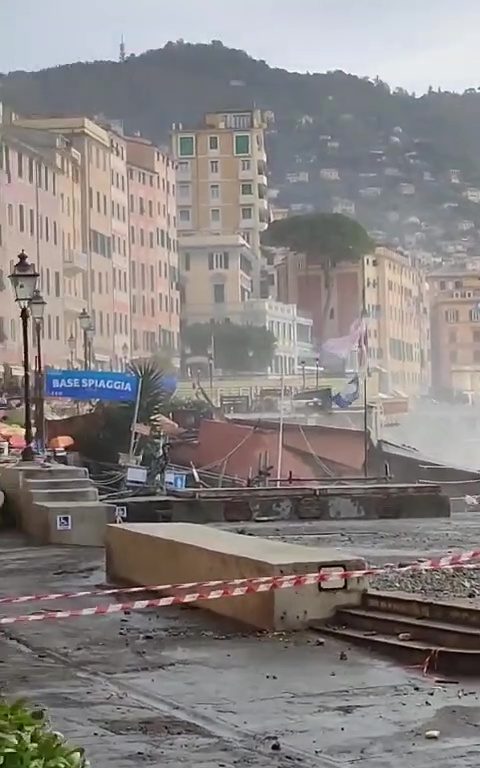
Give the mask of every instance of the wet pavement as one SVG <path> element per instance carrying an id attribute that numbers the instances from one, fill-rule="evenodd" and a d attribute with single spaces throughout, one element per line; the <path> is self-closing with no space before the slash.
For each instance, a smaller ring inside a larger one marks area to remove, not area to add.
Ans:
<path id="1" fill-rule="evenodd" d="M 12 697 L 24 696 L 47 707 L 55 728 L 86 749 L 93 768 L 131 768 L 139 765 L 214 768 L 285 766 L 359 768 L 450 768 L 457 760 L 465 768 L 477 766 L 480 741 L 480 685 L 473 681 L 443 682 L 366 653 L 311 634 L 254 634 L 198 610 L 177 608 L 9 626 L 0 632 L 0 692 Z M 466 515 L 449 520 L 281 524 L 231 526 L 249 533 L 278 536 L 308 544 L 336 545 L 380 563 L 400 559 L 477 546 L 480 539 L 480 519 Z M 101 550 L 25 547 L 20 538 L 0 533 L 0 594 L 10 595 L 95 588 L 105 582 Z M 15 615 L 41 609 L 85 607 L 114 598 L 84 598 L 51 603 L 0 606 L 2 615 Z M 439 740 L 426 740 L 425 732 L 432 729 L 441 731 Z"/>

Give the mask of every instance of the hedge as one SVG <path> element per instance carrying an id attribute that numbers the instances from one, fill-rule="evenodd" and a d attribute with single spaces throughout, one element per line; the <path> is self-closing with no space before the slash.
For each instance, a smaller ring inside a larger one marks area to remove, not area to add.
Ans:
<path id="1" fill-rule="evenodd" d="M 20 701 L 10 704 L 0 699 L 0 768 L 88 768 L 89 764 L 84 755 L 83 749 L 69 746 L 62 735 L 51 730 L 43 711 L 31 708 L 27 703 Z"/>

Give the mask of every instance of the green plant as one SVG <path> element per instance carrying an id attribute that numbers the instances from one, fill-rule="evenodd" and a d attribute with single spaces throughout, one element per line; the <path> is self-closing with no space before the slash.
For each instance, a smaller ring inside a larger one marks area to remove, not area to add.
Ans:
<path id="1" fill-rule="evenodd" d="M 89 764 L 86 759 L 82 748 L 75 748 L 68 744 L 62 735 L 51 730 L 43 711 L 32 708 L 24 702 L 20 701 L 10 704 L 0 700 L 0 767 L 5 768 L 86 768 Z"/>

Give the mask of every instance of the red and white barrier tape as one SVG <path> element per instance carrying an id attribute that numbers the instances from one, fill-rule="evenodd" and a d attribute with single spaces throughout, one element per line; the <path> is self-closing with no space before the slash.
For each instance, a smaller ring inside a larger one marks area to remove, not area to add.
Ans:
<path id="1" fill-rule="evenodd" d="M 96 596 L 107 596 L 119 594 L 130 594 L 146 592 L 213 588 L 223 586 L 234 587 L 254 583 L 261 584 L 273 581 L 271 577 L 256 577 L 252 578 L 242 578 L 231 580 L 214 580 L 202 582 L 176 583 L 159 585 L 77 591 L 73 592 L 42 594 L 34 594 L 23 596 L 9 596 L 0 598 L 0 604 L 16 604 L 34 602 L 52 601 L 62 599 L 71 599 Z M 480 550 L 473 550 L 467 552 L 420 561 L 400 566 L 393 564 L 387 564 L 380 568 L 371 568 L 358 571 L 337 573 L 311 574 L 317 578 L 317 582 L 322 581 L 354 578 L 388 573 L 394 571 L 403 572 L 427 570 L 437 570 L 445 568 L 461 568 L 475 560 L 480 558 Z M 295 577 L 282 577 L 288 579 Z"/>
<path id="2" fill-rule="evenodd" d="M 288 576 L 246 578 L 229 581 L 215 581 L 138 587 L 123 589 L 100 590 L 69 593 L 53 593 L 49 595 L 33 595 L 20 597 L 2 598 L 3 603 L 16 604 L 31 601 L 42 601 L 82 597 L 153 591 L 176 591 L 196 588 L 195 592 L 173 595 L 157 598 L 60 611 L 47 611 L 40 613 L 0 618 L 0 625 L 7 625 L 20 622 L 27 622 L 113 614 L 129 610 L 137 610 L 153 607 L 164 607 L 190 603 L 202 600 L 210 600 L 317 584 L 333 580 L 348 580 L 387 574 L 394 572 L 403 573 L 480 566 L 480 563 L 471 562 L 480 558 L 480 549 L 474 551 L 432 559 L 397 567 L 389 565 L 381 568 L 368 568 L 349 571 L 323 572 Z"/>

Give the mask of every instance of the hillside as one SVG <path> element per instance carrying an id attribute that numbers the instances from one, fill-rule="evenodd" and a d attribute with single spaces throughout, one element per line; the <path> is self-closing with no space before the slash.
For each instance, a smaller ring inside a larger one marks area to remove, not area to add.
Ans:
<path id="1" fill-rule="evenodd" d="M 32 73 L 16 72 L 0 78 L 0 98 L 24 114 L 67 113 L 103 114 L 123 121 L 127 132 L 137 131 L 166 144 L 172 122 L 193 125 L 208 109 L 248 108 L 254 104 L 275 114 L 268 135 L 271 181 L 278 206 L 291 206 L 298 212 L 315 208 L 344 211 L 358 217 L 378 238 L 423 251 L 477 251 L 480 224 L 480 95 L 474 88 L 461 95 L 432 91 L 419 99 L 400 90 L 392 92 L 383 81 L 363 79 L 338 71 L 321 74 L 297 74 L 269 67 L 265 62 L 252 59 L 245 52 L 226 48 L 218 40 L 209 45 L 190 45 L 180 41 L 120 62 L 78 63 Z"/>

